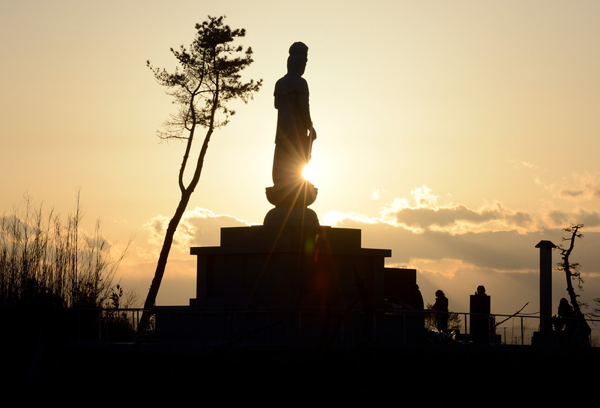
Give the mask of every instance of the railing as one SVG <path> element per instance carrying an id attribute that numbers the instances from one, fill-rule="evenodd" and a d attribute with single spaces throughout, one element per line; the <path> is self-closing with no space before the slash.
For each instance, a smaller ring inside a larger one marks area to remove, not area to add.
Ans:
<path id="1" fill-rule="evenodd" d="M 300 308 L 278 309 L 199 309 L 187 307 L 159 307 L 152 310 L 153 318 L 147 331 L 150 335 L 144 340 L 151 342 L 168 342 L 187 341 L 215 344 L 234 339 L 236 335 L 266 343 L 281 341 L 300 341 L 311 331 L 315 331 L 322 322 L 323 310 Z M 329 311 L 330 332 L 342 343 L 356 343 L 358 329 L 363 334 L 368 327 L 368 336 L 376 342 L 391 338 L 398 343 L 408 342 L 420 327 L 431 337 L 437 333 L 431 311 L 405 310 L 351 310 L 353 311 L 333 310 Z M 143 309 L 81 309 L 72 311 L 76 317 L 69 322 L 74 325 L 69 332 L 73 341 L 90 340 L 108 342 L 128 342 L 138 340 L 136 334 Z M 477 314 L 462 312 L 450 312 L 456 318 L 451 320 L 449 333 L 455 341 L 471 342 L 475 338 L 471 323 L 474 318 L 482 318 L 488 321 L 488 342 L 512 345 L 531 345 L 540 325 L 540 317 L 529 315 Z M 600 346 L 598 326 L 600 319 L 585 319 L 591 332 L 588 337 L 590 346 L 596 347 Z M 559 342 L 565 331 L 552 331 L 551 342 Z M 582 333 L 581 320 L 571 319 L 575 333 Z M 242 329 L 247 330 L 241 335 Z"/>
<path id="2" fill-rule="evenodd" d="M 469 323 L 470 317 L 475 316 L 489 316 L 490 322 L 490 328 L 495 334 L 500 336 L 502 344 L 521 345 L 530 345 L 535 336 L 540 329 L 540 324 L 542 319 L 547 319 L 548 331 L 556 335 L 565 334 L 570 331 L 577 336 L 585 336 L 588 329 L 590 334 L 587 335 L 590 345 L 594 347 L 600 347 L 600 319 L 585 318 L 584 320 L 573 318 L 541 317 L 537 315 L 513 315 L 495 314 L 485 315 L 460 312 L 462 313 L 455 313 L 463 318 L 465 333 L 470 334 Z M 569 330 L 565 327 L 561 330 L 557 330 L 553 325 L 559 321 L 562 321 L 563 325 L 569 326 Z M 558 336 L 554 336 L 551 341 L 559 341 Z"/>

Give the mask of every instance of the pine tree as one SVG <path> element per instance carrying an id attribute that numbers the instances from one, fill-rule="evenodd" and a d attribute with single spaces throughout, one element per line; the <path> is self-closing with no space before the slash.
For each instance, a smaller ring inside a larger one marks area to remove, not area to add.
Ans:
<path id="1" fill-rule="evenodd" d="M 168 225 L 152 283 L 144 305 L 144 311 L 139 327 L 142 334 L 146 330 L 150 315 L 149 308 L 154 306 L 160 285 L 165 272 L 168 257 L 176 230 L 189 202 L 191 196 L 199 181 L 209 143 L 215 129 L 225 126 L 235 112 L 225 104 L 238 98 L 247 103 L 261 87 L 263 80 L 242 82 L 240 72 L 252 63 L 252 48 L 234 44 L 237 39 L 245 36 L 245 29 L 232 29 L 224 23 L 224 17 L 209 17 L 207 21 L 195 25 L 196 35 L 189 49 L 181 46 L 179 50 L 170 49 L 179 66 L 171 74 L 164 69 L 154 68 L 148 60 L 147 65 L 152 71 L 158 83 L 167 88 L 167 94 L 172 96 L 179 109 L 165 124 L 164 129 L 158 132 L 161 139 L 177 139 L 185 142 L 185 148 L 178 176 L 178 183 L 181 195 L 178 205 Z M 190 156 L 197 131 L 203 127 L 206 131 L 201 148 L 193 163 Z M 186 184 L 185 177 L 189 169 L 192 178 Z"/>

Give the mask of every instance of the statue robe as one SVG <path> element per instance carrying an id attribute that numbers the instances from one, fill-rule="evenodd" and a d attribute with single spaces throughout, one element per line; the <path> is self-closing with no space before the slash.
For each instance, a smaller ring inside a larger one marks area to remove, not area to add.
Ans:
<path id="1" fill-rule="evenodd" d="M 274 186 L 284 186 L 303 182 L 302 173 L 303 169 L 310 159 L 310 131 L 312 127 L 309 105 L 309 93 L 307 81 L 296 73 L 290 72 L 276 82 L 274 94 L 275 98 L 275 107 L 278 111 L 273 168 L 273 178 Z"/>

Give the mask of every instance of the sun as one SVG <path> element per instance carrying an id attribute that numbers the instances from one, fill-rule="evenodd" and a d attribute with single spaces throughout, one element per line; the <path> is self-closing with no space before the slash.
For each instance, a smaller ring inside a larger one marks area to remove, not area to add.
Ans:
<path id="1" fill-rule="evenodd" d="M 308 181 L 313 182 L 315 181 L 316 172 L 316 168 L 310 161 L 308 164 L 304 166 L 302 173 L 304 179 Z"/>

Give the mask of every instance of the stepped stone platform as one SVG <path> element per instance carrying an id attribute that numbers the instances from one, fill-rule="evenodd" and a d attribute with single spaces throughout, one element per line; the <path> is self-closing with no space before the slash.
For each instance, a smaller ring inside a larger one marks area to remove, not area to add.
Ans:
<path id="1" fill-rule="evenodd" d="M 267 307 L 320 307 L 326 304 L 330 307 L 347 307 L 351 302 L 381 300 L 385 297 L 385 273 L 384 258 L 392 255 L 390 250 L 361 248 L 361 231 L 356 229 L 343 229 L 320 226 L 252 226 L 236 228 L 222 228 L 221 233 L 221 247 L 196 247 L 191 249 L 191 253 L 197 256 L 197 298 L 190 301 L 192 306 Z"/>
<path id="2" fill-rule="evenodd" d="M 391 256 L 391 249 L 361 248 L 361 230 L 309 225 L 256 225 L 245 227 L 221 228 L 220 247 L 191 247 L 191 254 L 197 256 L 197 278 L 196 297 L 190 300 L 190 305 L 175 313 L 170 308 L 168 317 L 157 311 L 157 336 L 163 333 L 171 339 L 200 339 L 206 343 L 221 344 L 235 340 L 247 344 L 305 345 L 316 344 L 327 338 L 333 341 L 343 324 L 345 344 L 357 344 L 373 334 L 373 311 L 383 309 L 392 302 L 408 309 L 423 310 L 423 299 L 416 283 L 416 271 L 412 269 L 386 268 L 384 259 Z M 377 324 L 379 338 L 394 342 L 406 340 L 405 320 L 383 316 Z M 423 317 L 410 320 L 411 329 L 416 336 L 423 331 Z M 232 310 L 237 312 L 232 326 Z"/>

